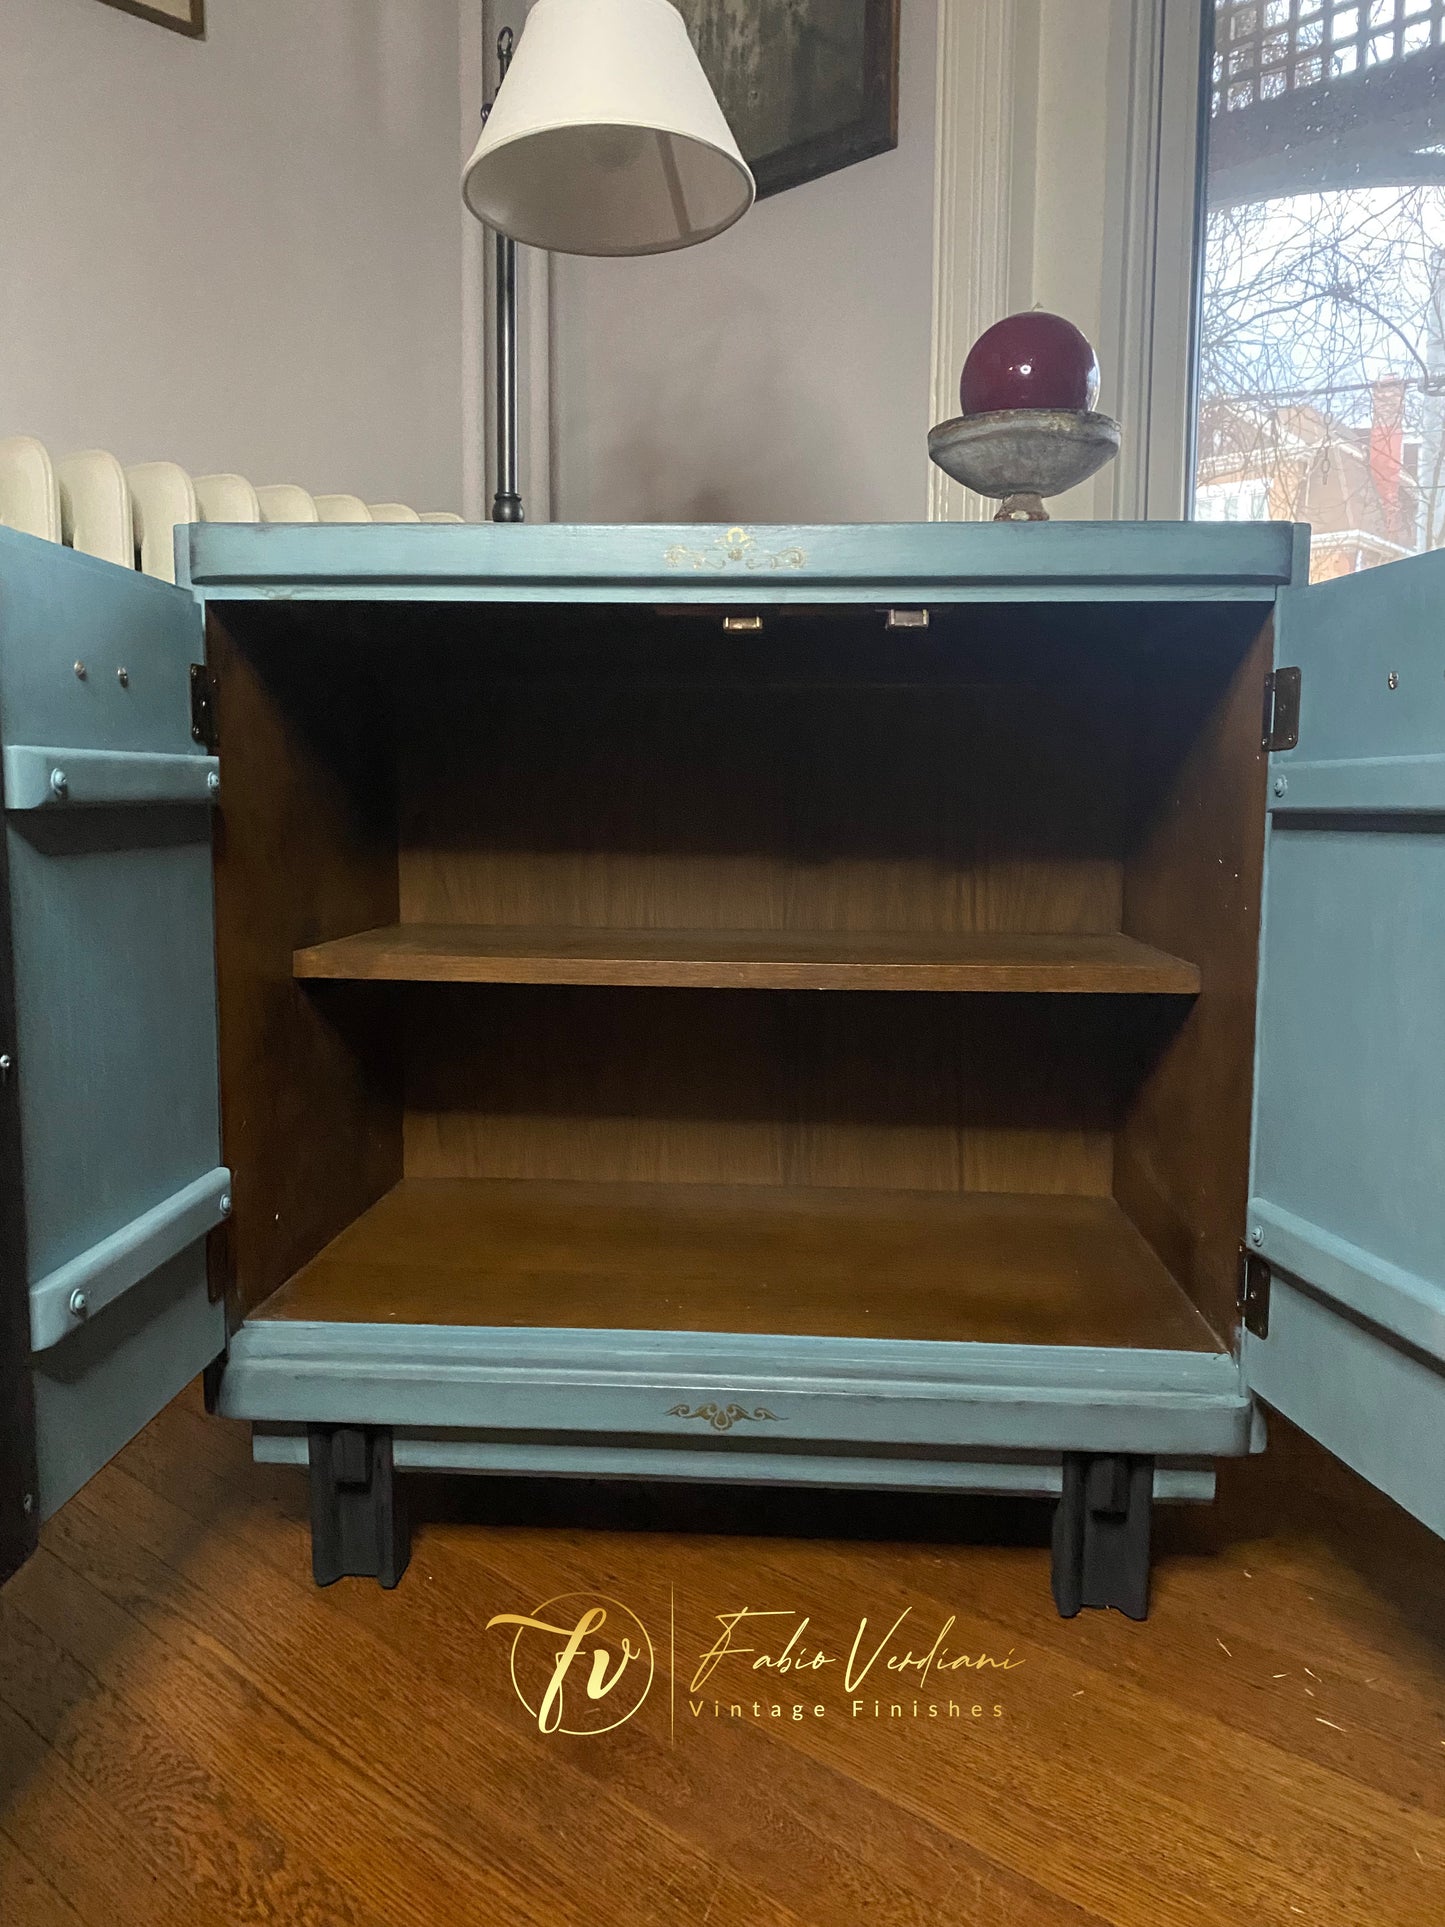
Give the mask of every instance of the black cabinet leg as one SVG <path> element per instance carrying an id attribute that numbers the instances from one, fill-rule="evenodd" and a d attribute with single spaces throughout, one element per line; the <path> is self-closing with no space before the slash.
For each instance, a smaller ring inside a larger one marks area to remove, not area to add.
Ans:
<path id="1" fill-rule="evenodd" d="M 1073 1617 L 1084 1607 L 1114 1607 L 1133 1619 L 1146 1619 L 1149 1605 L 1151 1528 L 1154 1464 L 1153 1457 L 1065 1454 L 1062 1493 L 1054 1517 L 1052 1545 L 1052 1591 L 1060 1616 Z"/>
<path id="2" fill-rule="evenodd" d="M 410 1558 L 410 1531 L 394 1470 L 392 1433 L 388 1428 L 311 1426 L 309 1430 L 310 1503 L 314 1582 L 324 1587 L 345 1576 L 375 1577 L 385 1589 L 397 1586 Z"/>

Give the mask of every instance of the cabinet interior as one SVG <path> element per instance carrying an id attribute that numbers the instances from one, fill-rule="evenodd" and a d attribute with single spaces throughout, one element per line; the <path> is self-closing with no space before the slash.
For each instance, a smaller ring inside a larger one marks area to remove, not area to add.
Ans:
<path id="1" fill-rule="evenodd" d="M 213 605 L 208 644 L 217 680 L 223 782 L 216 855 L 223 1129 L 237 1205 L 214 1259 L 243 1313 L 331 1320 L 734 1331 L 1213 1349 L 1230 1337 L 1247 1178 L 1264 769 L 1258 741 L 1269 607 L 1243 603 L 1002 604 L 934 610 L 928 629 L 888 627 L 883 609 L 761 610 L 760 630 L 725 629 L 722 609 L 301 603 Z"/>

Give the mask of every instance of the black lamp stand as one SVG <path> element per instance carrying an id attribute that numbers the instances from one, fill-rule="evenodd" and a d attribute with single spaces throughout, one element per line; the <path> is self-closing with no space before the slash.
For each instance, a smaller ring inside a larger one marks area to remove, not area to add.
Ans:
<path id="1" fill-rule="evenodd" d="M 496 489 L 490 518 L 495 522 L 520 523 L 526 518 L 518 484 L 518 408 L 516 242 L 499 231 L 495 233 Z M 498 85 L 505 77 L 513 54 L 514 36 L 511 27 L 503 27 L 497 39 Z M 491 101 L 483 107 L 483 123 L 491 111 Z"/>

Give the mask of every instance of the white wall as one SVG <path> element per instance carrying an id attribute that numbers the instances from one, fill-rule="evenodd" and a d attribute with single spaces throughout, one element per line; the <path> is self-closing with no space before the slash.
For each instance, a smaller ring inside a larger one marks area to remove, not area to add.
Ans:
<path id="1" fill-rule="evenodd" d="M 763 201 L 731 232 L 699 247 L 651 259 L 597 261 L 557 258 L 553 272 L 554 512 L 561 520 L 857 521 L 922 519 L 926 515 L 931 329 L 935 0 L 903 0 L 899 149 Z"/>
<path id="2" fill-rule="evenodd" d="M 0 433 L 35 433 L 57 454 L 99 445 L 127 460 L 176 459 L 195 473 L 234 469 L 258 483 L 283 480 L 430 507 L 459 507 L 462 484 L 462 267 L 458 164 L 458 10 L 451 0 L 208 0 L 208 39 L 195 42 L 92 0 L 0 0 Z"/>

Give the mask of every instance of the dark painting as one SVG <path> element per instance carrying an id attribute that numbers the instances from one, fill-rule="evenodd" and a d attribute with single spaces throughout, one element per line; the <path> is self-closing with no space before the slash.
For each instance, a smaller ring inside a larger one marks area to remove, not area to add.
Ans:
<path id="1" fill-rule="evenodd" d="M 703 65 L 741 149 L 756 177 L 760 197 L 794 186 L 897 146 L 899 0 L 677 0 Z"/>

